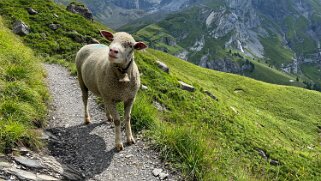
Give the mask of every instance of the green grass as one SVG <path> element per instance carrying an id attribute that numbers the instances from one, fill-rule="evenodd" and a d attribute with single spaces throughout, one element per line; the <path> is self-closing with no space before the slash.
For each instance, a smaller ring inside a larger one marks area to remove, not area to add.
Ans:
<path id="1" fill-rule="evenodd" d="M 149 87 L 148 91 L 143 93 L 153 100 L 157 100 L 170 111 L 160 113 L 150 134 L 156 141 L 156 148 L 162 152 L 165 159 L 169 160 L 176 164 L 190 180 L 270 180 L 291 180 L 295 179 L 308 180 L 316 180 L 321 178 L 321 172 L 316 168 L 320 167 L 320 138 L 318 134 L 321 117 L 321 94 L 300 88 L 274 85 L 235 75 L 204 69 L 157 51 L 149 50 L 148 52 L 137 54 L 137 61 L 143 74 L 142 82 Z M 191 93 L 179 89 L 177 80 L 182 80 L 195 86 L 198 91 Z M 170 68 L 171 74 L 167 75 L 159 70 L 154 66 L 156 58 L 164 61 Z M 257 149 L 265 150 L 269 156 L 269 160 L 273 159 L 279 161 L 281 165 L 273 166 L 259 156 Z M 202 91 L 208 90 L 218 97 L 219 103 L 213 100 Z"/>
<path id="2" fill-rule="evenodd" d="M 314 40 L 309 36 L 305 33 L 309 30 L 309 22 L 306 18 L 302 16 L 297 18 L 295 18 L 292 16 L 288 16 L 287 18 L 286 16 L 284 23 L 286 27 L 287 31 L 287 36 L 290 46 L 296 53 L 301 55 L 305 55 L 313 53 L 317 50 L 317 46 Z M 320 22 L 320 17 L 318 16 L 313 16 L 314 20 L 319 20 Z"/>
<path id="3" fill-rule="evenodd" d="M 172 163 L 175 167 L 180 169 L 187 180 L 321 180 L 321 160 L 320 155 L 321 151 L 319 129 L 321 125 L 321 93 L 300 88 L 269 84 L 241 76 L 205 69 L 156 50 L 149 50 L 135 53 L 136 61 L 142 74 L 141 78 L 143 84 L 148 86 L 148 90 L 139 91 L 132 113 L 133 128 L 137 131 L 148 130 L 146 134 L 153 142 L 154 148 L 161 152 L 164 159 Z M 26 15 L 20 19 L 40 29 L 23 38 L 27 44 L 40 54 L 47 53 L 50 61 L 73 67 L 72 58 L 82 44 L 77 44 L 68 38 L 67 29 L 62 27 L 61 31 L 52 32 L 36 17 Z M 97 30 L 100 25 L 86 21 L 82 17 L 65 12 L 62 8 L 49 1 L 31 0 L 22 5 L 22 1 L 0 1 L 0 11 L 7 20 L 7 26 L 14 19 L 20 16 L 27 6 L 39 6 L 43 12 L 60 12 L 60 16 L 65 18 L 58 23 L 69 22 L 70 26 L 82 34 L 97 36 Z M 3 107 L 6 114 L 19 110 L 27 110 L 32 109 L 24 104 L 17 105 L 9 101 Z M 192 93 L 180 89 L 178 80 L 194 85 L 197 90 Z M 6 69 L 7 75 L 15 75 L 19 79 L 24 79 L 24 69 Z M 155 62 L 157 59 L 164 62 L 170 67 L 170 74 L 165 73 L 158 68 Z M 10 84 L 8 93 L 19 92 L 26 98 L 28 91 L 23 91 Z M 12 80 L 11 76 L 2 76 L 0 83 L 1 92 L 8 82 Z M 167 111 L 160 112 L 155 109 L 152 102 L 156 101 L 166 107 Z M 56 38 L 41 39 L 34 35 L 43 32 Z M 258 149 L 264 150 L 268 156 L 268 161 L 264 160 L 258 153 Z M 219 101 L 214 100 L 204 93 L 206 89 L 217 97 Z M 275 166 L 268 163 L 272 160 L 277 160 L 280 164 Z M 86 29 L 81 30 L 77 22 L 81 22 Z M 20 113 L 27 120 L 30 115 L 28 110 L 28 114 Z M 53 45 L 67 46 L 59 50 Z M 53 44 L 52 48 L 45 48 L 45 44 Z M 22 133 L 17 125 L 16 133 Z M 290 77 L 282 75 L 285 81 Z M 63 45 L 64 40 L 71 44 Z M 53 7 L 50 11 L 47 6 Z M 7 130 L 13 130 L 8 126 Z"/>
<path id="4" fill-rule="evenodd" d="M 296 81 L 296 77 L 290 74 L 287 74 L 270 67 L 269 66 L 264 64 L 256 61 L 252 61 L 253 64 L 254 62 L 255 68 L 253 72 L 246 72 L 245 75 L 252 78 L 270 83 L 276 84 L 287 85 L 302 87 L 304 87 L 303 83 L 299 82 L 293 82 L 289 81 L 292 80 Z"/>
<path id="5" fill-rule="evenodd" d="M 321 83 L 321 70 L 320 66 L 313 64 L 305 64 L 302 66 L 302 70 L 305 75 L 310 79 L 314 80 L 319 83 Z"/>
<path id="6" fill-rule="evenodd" d="M 76 51 L 86 43 L 79 43 L 72 38 L 75 31 L 83 37 L 84 39 L 90 37 L 95 38 L 101 42 L 107 42 L 100 35 L 99 30 L 106 29 L 111 30 L 100 24 L 86 19 L 77 14 L 74 14 L 66 11 L 64 6 L 60 6 L 51 1 L 37 0 L 31 0 L 27 2 L 24 0 L 7 0 L 0 2 L 0 14 L 5 18 L 7 27 L 11 27 L 15 20 L 23 20 L 31 29 L 31 33 L 28 35 L 23 37 L 24 42 L 34 50 L 35 52 L 44 57 L 50 62 L 61 62 L 63 61 L 66 66 L 71 67 L 72 72 L 75 73 L 75 67 L 71 65 L 74 60 Z M 61 28 L 55 31 L 51 30 L 48 25 L 52 23 L 56 23 L 61 25 Z M 33 15 L 29 15 L 27 11 L 28 6 L 33 8 L 40 13 L 39 14 Z M 58 17 L 54 16 L 55 13 Z"/>
<path id="7" fill-rule="evenodd" d="M 0 19 L 0 70 L 0 152 L 11 149 L 16 146 L 28 146 L 32 148 L 37 148 L 41 145 L 36 135 L 35 128 L 44 124 L 46 113 L 46 102 L 48 99 L 48 95 L 47 90 L 43 81 L 44 73 L 40 64 L 40 60 L 34 56 L 32 51 L 24 46 L 21 41 L 12 34 L 9 29 L 5 28 L 1 16 Z"/>
<path id="8" fill-rule="evenodd" d="M 170 34 L 166 33 L 166 30 L 162 28 L 155 24 L 152 24 L 147 26 L 135 33 L 135 35 L 138 37 L 135 39 L 140 39 L 147 42 L 148 40 L 149 44 L 149 47 L 161 50 L 166 51 L 171 54 L 176 54 L 182 51 L 184 49 L 178 45 L 169 45 L 165 43 L 165 38 L 171 41 L 176 42 L 176 39 L 172 36 Z"/>
<path id="9" fill-rule="evenodd" d="M 292 63 L 294 56 L 294 54 L 291 49 L 286 48 L 281 45 L 282 44 L 280 39 L 281 38 L 275 35 L 273 37 L 263 38 L 261 38 L 261 42 L 264 47 L 264 56 L 270 64 L 275 66 L 278 68 L 280 68 L 282 64 L 285 65 Z"/>

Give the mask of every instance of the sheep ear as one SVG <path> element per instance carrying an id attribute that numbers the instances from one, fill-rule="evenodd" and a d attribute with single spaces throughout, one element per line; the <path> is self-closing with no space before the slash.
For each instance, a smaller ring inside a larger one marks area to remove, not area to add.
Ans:
<path id="1" fill-rule="evenodd" d="M 136 42 L 134 46 L 134 49 L 138 50 L 142 50 L 148 47 L 145 43 L 141 42 Z"/>
<path id="2" fill-rule="evenodd" d="M 100 34 L 108 40 L 111 41 L 113 41 L 114 37 L 112 33 L 104 30 L 102 30 L 101 29 Z"/>

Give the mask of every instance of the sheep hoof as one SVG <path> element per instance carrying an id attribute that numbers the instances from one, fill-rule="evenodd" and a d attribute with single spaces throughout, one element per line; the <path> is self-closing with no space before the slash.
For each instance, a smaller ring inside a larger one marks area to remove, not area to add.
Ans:
<path id="1" fill-rule="evenodd" d="M 121 151 L 124 150 L 123 144 L 122 143 L 118 143 L 117 145 L 116 143 L 116 149 L 117 151 Z"/>
<path id="2" fill-rule="evenodd" d="M 90 118 L 88 117 L 89 118 L 85 118 L 84 124 L 86 125 L 90 124 Z"/>
<path id="3" fill-rule="evenodd" d="M 129 138 L 131 139 L 127 139 L 127 144 L 131 145 L 136 143 L 134 138 Z"/>

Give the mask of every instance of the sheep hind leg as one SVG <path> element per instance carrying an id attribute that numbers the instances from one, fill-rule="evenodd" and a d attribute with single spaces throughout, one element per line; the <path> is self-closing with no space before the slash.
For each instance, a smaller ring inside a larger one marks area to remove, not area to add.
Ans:
<path id="1" fill-rule="evenodd" d="M 85 114 L 84 120 L 84 124 L 89 124 L 90 122 L 90 117 L 88 107 L 88 89 L 85 85 L 80 75 L 78 75 L 78 78 L 80 86 L 82 93 L 82 98 L 84 106 L 84 116 Z"/>
<path id="2" fill-rule="evenodd" d="M 114 103 L 105 103 L 105 106 L 108 111 L 106 113 L 108 118 L 110 112 L 110 114 L 113 119 L 115 127 L 115 146 L 117 151 L 120 151 L 124 149 L 123 144 L 121 138 L 121 130 L 120 117 L 117 111 L 116 107 L 116 103 L 112 102 Z"/>
<path id="3" fill-rule="evenodd" d="M 113 122 L 113 118 L 107 109 L 107 107 L 105 110 L 107 118 L 107 122 Z"/>
<path id="4" fill-rule="evenodd" d="M 133 137 L 131 127 L 131 121 L 130 123 L 131 116 L 131 112 L 134 100 L 135 99 L 131 99 L 129 100 L 124 103 L 125 117 L 125 126 L 126 132 L 127 142 L 129 145 L 134 144 L 135 144 L 135 139 Z"/>

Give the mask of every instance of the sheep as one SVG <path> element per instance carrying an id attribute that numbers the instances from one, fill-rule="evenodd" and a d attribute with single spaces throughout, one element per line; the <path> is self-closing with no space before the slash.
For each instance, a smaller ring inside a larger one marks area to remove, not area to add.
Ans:
<path id="1" fill-rule="evenodd" d="M 113 121 L 115 126 L 115 146 L 118 152 L 124 149 L 121 139 L 120 116 L 116 109 L 116 104 L 120 102 L 124 102 L 124 114 L 127 142 L 129 144 L 134 144 L 135 141 L 132 135 L 130 120 L 131 118 L 131 111 L 136 94 L 140 86 L 140 76 L 138 68 L 134 60 L 134 50 L 142 50 L 148 47 L 144 42 L 136 42 L 130 34 L 123 32 L 118 32 L 114 34 L 110 32 L 102 30 L 100 34 L 112 43 L 108 46 L 100 44 L 94 44 L 86 45 L 79 50 L 76 56 L 76 66 L 79 83 L 82 93 L 82 98 L 84 106 L 85 124 L 90 124 L 90 117 L 87 104 L 88 98 L 88 91 L 91 91 L 93 94 L 102 98 L 105 108 L 106 114 L 108 121 Z"/>

